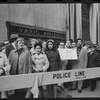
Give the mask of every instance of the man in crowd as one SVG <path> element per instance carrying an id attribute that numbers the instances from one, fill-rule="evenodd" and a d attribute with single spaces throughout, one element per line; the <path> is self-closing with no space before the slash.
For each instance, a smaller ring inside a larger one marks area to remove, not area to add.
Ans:
<path id="1" fill-rule="evenodd" d="M 7 46 L 6 47 L 5 54 L 6 52 L 7 58 L 9 56 L 10 52 L 14 49 L 16 49 L 16 46 L 15 46 L 17 38 L 18 38 L 18 35 L 16 34 L 12 34 L 10 38 L 11 44 Z"/>
<path id="2" fill-rule="evenodd" d="M 90 48 L 91 50 L 88 54 L 88 68 L 92 68 L 99 67 L 100 65 L 100 54 L 97 52 L 95 44 L 92 44 L 91 42 Z M 91 92 L 92 91 L 94 91 L 96 87 L 97 81 L 97 79 L 95 77 L 94 79 L 90 79 Z"/>
<path id="3" fill-rule="evenodd" d="M 76 69 L 83 69 L 87 67 L 87 59 L 88 61 L 87 56 L 87 50 L 84 46 L 83 48 L 83 40 L 79 38 L 76 40 L 77 46 L 77 56 L 78 58 L 76 64 L 73 65 L 76 66 Z M 83 80 L 79 80 L 78 83 L 78 93 L 81 93 L 82 92 Z"/>
<path id="4" fill-rule="evenodd" d="M 100 54 L 100 44 L 97 44 L 96 47 L 97 52 Z"/>
<path id="5" fill-rule="evenodd" d="M 70 41 L 66 41 L 65 47 L 66 49 L 70 49 L 71 47 L 71 42 Z"/>
<path id="6" fill-rule="evenodd" d="M 61 68 L 62 70 L 66 70 L 66 66 L 68 62 L 68 60 L 65 60 L 61 58 Z M 61 51 L 61 50 L 65 49 L 65 45 L 63 41 L 59 43 L 59 47 L 58 49 L 60 56 L 61 54 L 60 55 Z M 63 92 L 64 90 L 64 88 L 63 83 L 59 83 L 57 88 L 58 88 L 59 93 L 60 92 Z"/>

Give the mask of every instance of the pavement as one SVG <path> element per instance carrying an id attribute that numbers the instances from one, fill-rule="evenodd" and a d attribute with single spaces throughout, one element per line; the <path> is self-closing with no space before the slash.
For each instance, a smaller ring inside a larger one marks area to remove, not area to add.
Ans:
<path id="1" fill-rule="evenodd" d="M 70 95 L 73 97 L 71 98 L 100 98 L 100 79 L 98 82 L 97 80 L 97 85 L 95 90 L 94 91 L 90 91 L 90 86 L 89 86 L 86 88 L 82 90 L 82 93 L 78 93 L 78 90 L 69 91 L 68 89 L 64 89 L 66 90 L 62 93 L 58 93 L 57 99 L 58 98 L 68 98 L 65 96 Z"/>

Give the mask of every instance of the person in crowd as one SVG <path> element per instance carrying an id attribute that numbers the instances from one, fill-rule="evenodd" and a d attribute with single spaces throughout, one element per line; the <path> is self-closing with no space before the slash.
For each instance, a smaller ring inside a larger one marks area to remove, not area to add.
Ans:
<path id="1" fill-rule="evenodd" d="M 3 53 L 2 52 L 2 43 L 0 43 L 0 76 L 10 75 L 9 74 L 10 68 L 10 64 L 8 58 L 7 60 L 7 56 Z M 6 91 L 2 91 L 0 97 L 1 98 L 7 98 L 7 92 Z"/>
<path id="2" fill-rule="evenodd" d="M 82 69 L 87 67 L 87 59 L 88 61 L 87 54 L 87 50 L 84 46 L 83 48 L 83 40 L 79 38 L 76 40 L 77 46 L 77 55 L 78 57 L 76 65 L 75 63 L 76 69 Z M 82 91 L 83 80 L 79 80 L 78 83 L 78 92 L 81 93 Z"/>
<path id="3" fill-rule="evenodd" d="M 73 41 L 71 38 L 69 41 L 66 41 L 65 47 L 68 51 L 69 50 L 71 49 L 71 45 Z M 68 70 L 71 70 L 72 68 L 71 64 L 71 60 L 68 60 L 68 62 L 66 66 L 67 71 Z M 68 87 L 70 91 L 71 89 L 71 82 L 66 82 L 68 83 L 64 83 L 64 85 L 67 89 Z"/>
<path id="4" fill-rule="evenodd" d="M 66 70 L 66 66 L 68 62 L 68 60 L 61 59 L 61 70 Z M 56 50 L 58 50 L 60 55 L 61 55 L 60 52 L 62 49 L 65 49 L 65 45 L 63 41 L 59 43 L 59 48 Z M 63 92 L 64 91 L 64 87 L 63 83 L 59 83 L 57 88 L 58 90 L 58 92 Z M 60 56 L 60 58 L 61 58 L 61 57 Z"/>
<path id="5" fill-rule="evenodd" d="M 96 49 L 99 54 L 100 54 L 100 44 L 97 44 Z"/>
<path id="6" fill-rule="evenodd" d="M 73 39 L 69 39 L 69 40 L 71 44 L 75 41 Z"/>
<path id="7" fill-rule="evenodd" d="M 75 60 L 69 60 L 69 62 L 67 66 L 69 66 L 69 68 L 67 69 L 73 70 L 77 68 L 76 62 L 78 61 Z M 77 83 L 76 81 L 72 82 L 69 82 L 69 86 L 70 84 L 69 89 L 70 91 L 78 89 L 77 88 L 76 82 Z M 75 42 L 73 41 L 71 45 L 72 50 L 73 49 L 77 49 L 77 46 Z"/>
<path id="8" fill-rule="evenodd" d="M 67 50 L 71 49 L 71 44 L 72 40 L 68 41 L 66 41 L 65 47 Z M 71 68 L 71 65 L 70 60 L 68 60 L 67 69 L 68 70 L 72 69 Z"/>
<path id="9" fill-rule="evenodd" d="M 90 47 L 91 41 L 84 41 L 84 47 L 87 51 L 87 56 L 90 51 Z M 89 85 L 89 81 L 88 80 L 84 80 L 83 83 L 82 89 L 84 89 L 88 87 Z M 86 66 L 86 68 L 87 68 L 87 67 Z"/>
<path id="10" fill-rule="evenodd" d="M 75 41 L 73 39 L 69 39 L 71 47 L 72 47 L 72 43 Z"/>
<path id="11" fill-rule="evenodd" d="M 71 46 L 72 48 L 76 48 L 77 47 L 75 42 L 73 42 Z"/>
<path id="12" fill-rule="evenodd" d="M 32 62 L 30 52 L 26 49 L 24 47 L 24 39 L 22 38 L 18 38 L 16 41 L 16 45 L 15 43 L 16 49 L 12 50 L 10 53 L 8 59 L 9 57 L 9 61 L 11 65 L 10 75 L 13 75 L 26 74 L 30 72 L 31 72 L 32 68 L 32 65 L 31 60 Z M 15 95 L 13 96 L 18 97 L 19 97 L 23 96 L 21 97 L 25 96 L 25 89 L 21 89 L 23 90 L 15 90 Z"/>
<path id="13" fill-rule="evenodd" d="M 10 53 L 13 49 L 16 49 L 16 46 L 15 46 L 17 38 L 18 38 L 18 35 L 16 34 L 12 34 L 10 38 L 11 44 L 7 46 L 6 47 L 5 52 L 7 56 L 8 57 Z"/>
<path id="14" fill-rule="evenodd" d="M 0 49 L 1 47 L 1 52 L 5 54 L 5 45 L 2 41 L 1 44 L 0 42 L 1 46 Z"/>
<path id="15" fill-rule="evenodd" d="M 49 62 L 47 57 L 46 54 L 42 53 L 42 44 L 40 43 L 36 43 L 34 46 L 34 51 L 35 49 L 36 53 L 32 55 L 32 59 L 33 69 L 33 73 L 36 72 L 34 73 L 46 72 L 49 67 Z M 47 87 L 45 86 L 40 86 L 39 89 L 39 97 L 42 98 L 47 98 L 47 94 L 48 96 L 47 91 Z M 29 98 L 30 96 L 29 90 L 26 95 L 26 98 Z"/>
<path id="16" fill-rule="evenodd" d="M 36 39 L 32 39 L 30 40 L 32 47 L 30 50 L 31 55 L 33 55 L 35 53 L 34 46 L 37 42 L 38 44 L 38 40 Z"/>
<path id="17" fill-rule="evenodd" d="M 42 51 L 44 54 L 46 50 L 46 46 L 47 42 L 45 41 L 44 41 L 42 43 Z"/>
<path id="18" fill-rule="evenodd" d="M 46 52 L 45 52 L 49 61 L 50 65 L 47 71 L 49 72 L 52 71 L 57 71 L 61 70 L 61 62 L 60 55 L 58 50 L 56 50 L 54 42 L 54 40 L 50 39 L 48 40 L 47 41 L 47 48 Z M 49 85 L 47 86 L 49 95 L 47 96 L 50 98 L 56 98 L 57 96 L 57 84 L 52 84 L 54 85 Z"/>
<path id="19" fill-rule="evenodd" d="M 92 68 L 99 67 L 100 65 L 100 55 L 97 51 L 95 45 L 96 44 L 91 43 L 90 46 L 91 50 L 88 54 L 88 68 Z M 90 90 L 93 91 L 95 90 L 97 82 L 97 78 L 92 78 L 94 79 L 90 79 Z"/>
<path id="20" fill-rule="evenodd" d="M 100 44 L 97 44 L 96 46 L 96 50 L 100 55 Z M 98 78 L 98 81 L 100 81 L 100 78 Z"/>
<path id="21" fill-rule="evenodd" d="M 9 40 L 4 40 L 4 42 L 5 46 L 6 46 L 10 45 Z"/>
<path id="22" fill-rule="evenodd" d="M 63 49 L 65 49 L 65 45 L 63 41 L 62 41 L 59 43 L 58 50 Z"/>
<path id="23" fill-rule="evenodd" d="M 86 48 L 87 52 L 90 52 L 89 46 L 90 48 L 91 41 L 85 41 L 84 44 L 84 48 Z"/>
<path id="24" fill-rule="evenodd" d="M 70 49 L 71 47 L 71 42 L 70 41 L 66 41 L 65 48 Z"/>
<path id="25" fill-rule="evenodd" d="M 73 40 L 71 38 L 70 41 L 66 41 L 65 47 L 68 51 L 69 50 L 71 49 L 71 45 Z M 71 65 L 71 61 L 69 59 L 66 67 L 68 67 L 65 69 L 70 70 L 72 68 Z M 70 83 L 70 82 L 69 81 L 69 83 Z"/>
<path id="26" fill-rule="evenodd" d="M 7 45 L 8 46 L 9 45 L 9 41 L 8 40 L 4 40 L 4 42 L 2 42 L 1 49 L 2 47 L 2 52 L 6 54 L 6 49 L 5 51 Z"/>
<path id="27" fill-rule="evenodd" d="M 2 52 L 6 54 L 6 48 L 9 44 L 10 46 L 9 40 L 4 40 L 2 48 L 3 48 Z"/>

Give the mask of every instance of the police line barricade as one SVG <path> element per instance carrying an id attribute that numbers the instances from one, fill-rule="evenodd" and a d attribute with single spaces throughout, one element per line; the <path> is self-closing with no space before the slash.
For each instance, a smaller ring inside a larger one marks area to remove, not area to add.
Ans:
<path id="1" fill-rule="evenodd" d="M 34 92 L 33 88 L 37 89 L 39 87 L 37 86 L 47 85 L 59 83 L 65 82 L 69 82 L 73 81 L 82 80 L 94 78 L 96 78 L 100 77 L 100 68 L 98 67 L 96 68 L 90 68 L 82 69 L 66 70 L 59 71 L 47 72 L 38 73 L 28 74 L 13 75 L 9 76 L 0 76 L 0 91 L 5 91 L 17 89 L 27 88 L 34 87 L 31 89 L 31 93 L 32 91 L 34 95 L 34 93 L 33 90 Z M 37 93 L 36 94 L 37 96 Z"/>

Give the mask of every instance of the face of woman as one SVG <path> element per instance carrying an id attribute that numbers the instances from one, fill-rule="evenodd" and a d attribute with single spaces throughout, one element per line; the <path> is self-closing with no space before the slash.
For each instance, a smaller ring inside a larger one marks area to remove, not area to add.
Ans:
<path id="1" fill-rule="evenodd" d="M 20 41 L 18 41 L 18 49 L 22 49 L 24 45 L 24 43 Z"/>
<path id="2" fill-rule="evenodd" d="M 40 54 L 41 52 L 41 47 L 40 46 L 36 46 L 35 50 L 37 54 Z"/>
<path id="3" fill-rule="evenodd" d="M 53 43 L 51 42 L 48 43 L 48 48 L 51 49 L 53 48 Z"/>
<path id="4" fill-rule="evenodd" d="M 33 46 L 37 43 L 34 41 L 31 42 L 32 47 L 35 47 Z"/>
<path id="5" fill-rule="evenodd" d="M 46 49 L 46 42 L 43 42 L 42 45 L 43 48 Z"/>

